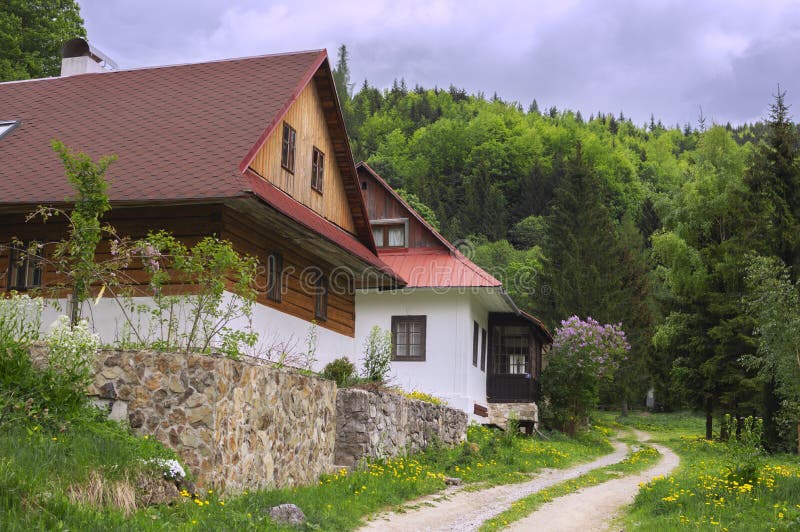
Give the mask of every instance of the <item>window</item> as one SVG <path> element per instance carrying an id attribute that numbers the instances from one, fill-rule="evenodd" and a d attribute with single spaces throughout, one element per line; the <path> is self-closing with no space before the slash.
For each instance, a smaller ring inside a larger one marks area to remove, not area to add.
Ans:
<path id="1" fill-rule="evenodd" d="M 472 357 L 472 362 L 473 366 L 478 367 L 478 353 L 479 337 L 480 329 L 478 323 L 474 321 L 473 334 Z"/>
<path id="2" fill-rule="evenodd" d="M 389 247 L 402 248 L 407 247 L 406 238 L 406 223 L 400 224 L 389 224 L 373 225 L 373 236 L 377 247 Z"/>
<path id="3" fill-rule="evenodd" d="M 393 316 L 391 321 L 392 333 L 392 359 L 398 361 L 424 361 L 426 358 L 426 316 Z"/>
<path id="4" fill-rule="evenodd" d="M 296 133 L 296 131 L 290 125 L 284 122 L 283 125 L 283 134 L 281 160 L 282 167 L 294 174 L 295 166 Z"/>
<path id="5" fill-rule="evenodd" d="M 42 283 L 42 257 L 40 253 L 40 244 L 35 241 L 31 241 L 11 245 L 9 257 L 9 272 L 8 289 L 23 291 L 29 289 L 41 287 Z"/>
<path id="6" fill-rule="evenodd" d="M 529 354 L 529 336 L 527 327 L 515 326 L 499 326 L 494 329 L 493 347 L 494 359 L 494 374 L 525 374 L 531 372 L 528 366 Z"/>
<path id="7" fill-rule="evenodd" d="M 327 280 L 321 272 L 317 278 L 315 289 L 315 318 L 323 321 L 327 319 L 328 293 L 328 285 Z"/>
<path id="8" fill-rule="evenodd" d="M 9 133 L 19 125 L 19 121 L 8 121 L 0 120 L 0 138 L 2 138 Z"/>
<path id="9" fill-rule="evenodd" d="M 480 367 L 481 371 L 485 371 L 486 366 L 487 344 L 487 333 L 486 329 L 482 329 L 481 357 L 480 362 Z"/>
<path id="10" fill-rule="evenodd" d="M 281 253 L 273 253 L 268 256 L 267 263 L 267 298 L 276 302 L 281 302 L 283 289 L 282 285 L 283 259 Z"/>
<path id="11" fill-rule="evenodd" d="M 324 153 L 315 147 L 313 148 L 312 161 L 311 188 L 321 193 L 323 192 L 324 174 Z"/>
<path id="12" fill-rule="evenodd" d="M 362 181 L 361 184 L 361 189 L 363 190 L 367 190 L 368 184 L 367 186 L 367 181 Z"/>

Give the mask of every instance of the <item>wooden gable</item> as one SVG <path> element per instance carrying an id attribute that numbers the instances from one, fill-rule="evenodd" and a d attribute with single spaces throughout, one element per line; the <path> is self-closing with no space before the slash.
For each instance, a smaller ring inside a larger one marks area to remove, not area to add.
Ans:
<path id="1" fill-rule="evenodd" d="M 267 139 L 250 165 L 251 169 L 296 200 L 353 235 L 357 233 L 341 170 L 337 163 L 334 142 L 323 111 L 323 102 L 315 79 L 306 86 Z M 281 159 L 283 135 L 283 123 L 290 125 L 296 132 L 294 173 L 282 166 Z M 324 177 L 323 190 L 321 193 L 311 187 L 313 152 L 315 148 L 324 154 Z"/>
<path id="2" fill-rule="evenodd" d="M 371 222 L 390 220 L 408 220 L 408 248 L 431 248 L 450 251 L 449 247 L 442 242 L 442 237 L 436 234 L 431 227 L 420 219 L 419 215 L 415 212 L 381 179 L 364 163 L 359 163 L 357 168 L 361 189 L 366 203 L 368 216 Z"/>

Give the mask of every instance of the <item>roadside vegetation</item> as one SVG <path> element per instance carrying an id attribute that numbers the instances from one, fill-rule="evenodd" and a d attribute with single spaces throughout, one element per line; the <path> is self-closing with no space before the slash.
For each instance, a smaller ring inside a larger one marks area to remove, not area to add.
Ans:
<path id="1" fill-rule="evenodd" d="M 143 477 L 157 481 L 165 475 L 164 461 L 174 459 L 174 453 L 148 437 L 135 437 L 123 424 L 107 421 L 82 393 L 87 372 L 64 372 L 62 367 L 83 367 L 82 363 L 70 363 L 66 357 L 48 358 L 47 364 L 39 368 L 27 353 L 36 332 L 31 328 L 24 333 L 3 331 L 0 349 L 0 398 L 0 530 L 64 529 L 199 530 L 232 529 L 281 529 L 269 518 L 270 507 L 288 502 L 298 505 L 306 515 L 310 529 L 345 530 L 356 528 L 366 516 L 381 510 L 397 508 L 415 498 L 445 489 L 447 477 L 456 477 L 468 484 L 484 486 L 527 480 L 530 473 L 546 467 L 565 467 L 611 450 L 603 431 L 582 432 L 575 438 L 554 434 L 546 441 L 477 426 L 469 427 L 467 441 L 453 448 L 437 444 L 420 454 L 365 463 L 351 471 L 343 470 L 321 477 L 317 485 L 288 489 L 245 492 L 237 496 L 223 497 L 208 488 L 192 493 L 184 488 L 177 503 L 152 505 L 148 491 L 153 489 L 152 482 L 142 482 Z M 81 328 L 66 325 L 75 345 L 74 360 L 83 360 L 96 349 L 96 341 Z M 19 304 L 19 297 L 2 304 Z M 36 301 L 23 299 L 28 305 L 37 305 Z"/>
<path id="2" fill-rule="evenodd" d="M 666 531 L 687 529 L 717 531 L 764 530 L 797 530 L 800 526 L 800 468 L 796 456 L 785 454 L 767 454 L 761 447 L 761 424 L 759 420 L 745 419 L 738 422 L 729 419 L 722 425 L 731 436 L 726 440 L 705 440 L 705 418 L 685 414 L 635 414 L 618 419 L 619 423 L 649 432 L 653 440 L 668 446 L 680 456 L 681 464 L 673 475 L 656 479 L 642 487 L 624 522 L 625 530 L 657 530 Z M 607 414 L 602 419 L 608 421 L 611 416 Z"/>
<path id="3" fill-rule="evenodd" d="M 484 532 L 500 530 L 512 523 L 526 517 L 537 510 L 546 503 L 581 489 L 644 470 L 658 462 L 660 455 L 655 448 L 644 445 L 634 448 L 623 461 L 607 466 L 595 469 L 574 479 L 570 479 L 532 494 L 513 503 L 509 509 L 486 521 L 482 526 L 480 530 Z"/>

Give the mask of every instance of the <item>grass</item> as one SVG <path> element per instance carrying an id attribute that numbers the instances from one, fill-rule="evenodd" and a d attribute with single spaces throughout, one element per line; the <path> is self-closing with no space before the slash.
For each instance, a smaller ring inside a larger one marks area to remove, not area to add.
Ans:
<path id="1" fill-rule="evenodd" d="M 57 436 L 20 427 L 0 429 L 0 530 L 18 530 L 67 528 L 71 529 L 200 530 L 279 529 L 269 518 L 268 509 L 276 504 L 291 503 L 298 505 L 307 516 L 310 528 L 325 530 L 349 530 L 358 527 L 366 516 L 384 509 L 397 509 L 408 501 L 443 489 L 445 476 L 457 476 L 470 483 L 495 484 L 525 480 L 529 473 L 544 467 L 565 467 L 576 462 L 590 459 L 608 450 L 607 441 L 601 432 L 586 433 L 577 439 L 559 438 L 549 442 L 514 436 L 475 426 L 469 428 L 469 441 L 453 448 L 436 446 L 416 456 L 377 461 L 352 472 L 344 470 L 325 476 L 314 486 L 244 493 L 236 497 L 222 498 L 210 491 L 193 496 L 185 492 L 182 503 L 140 509 L 127 516 L 121 509 L 107 506 L 100 508 L 72 503 L 68 495 L 69 486 L 90 481 L 90 472 L 100 470 L 110 479 L 124 479 L 126 475 L 124 467 L 116 468 L 112 464 L 139 463 L 138 454 L 155 453 L 158 449 L 153 442 L 105 428 L 106 422 L 93 422 L 75 426 Z M 129 439 L 138 440 L 140 447 L 131 446 Z"/>
<path id="2" fill-rule="evenodd" d="M 349 530 L 358 527 L 367 516 L 385 509 L 397 509 L 412 499 L 444 489 L 446 476 L 458 477 L 468 484 L 483 486 L 527 480 L 532 472 L 545 467 L 565 467 L 611 451 L 604 433 L 596 430 L 572 439 L 555 434 L 548 442 L 476 426 L 468 427 L 468 441 L 454 447 L 435 445 L 418 455 L 375 461 L 351 472 L 344 470 L 322 477 L 316 485 L 289 489 L 246 492 L 234 497 L 222 498 L 211 490 L 196 494 L 182 493 L 181 501 L 171 506 L 142 507 L 135 481 L 143 471 L 157 477 L 160 473 L 145 462 L 153 458 L 170 458 L 175 455 L 152 439 L 135 437 L 122 425 L 104 420 L 90 405 L 76 403 L 54 415 L 56 405 L 50 405 L 48 395 L 20 354 L 10 351 L 3 367 L 10 371 L 1 384 L 7 399 L 2 405 L 0 429 L 0 530 L 70 529 L 75 530 L 201 530 L 280 529 L 269 519 L 269 507 L 284 503 L 298 504 L 308 518 L 307 528 L 323 530 Z M 25 379 L 11 377 L 11 371 Z"/>
<path id="3" fill-rule="evenodd" d="M 660 455 L 656 449 L 646 446 L 642 446 L 636 450 L 632 452 L 621 462 L 593 470 L 576 478 L 567 480 L 551 487 L 532 494 L 513 503 L 509 509 L 484 522 L 480 530 L 485 532 L 503 529 L 510 524 L 530 515 L 544 504 L 560 497 L 567 495 L 585 487 L 593 486 L 610 480 L 646 469 L 658 461 Z"/>
<path id="4" fill-rule="evenodd" d="M 704 440 L 704 418 L 687 414 L 656 414 L 648 416 L 634 414 L 620 422 L 650 432 L 655 440 L 671 447 L 681 458 L 681 466 L 670 476 L 656 479 L 643 486 L 623 523 L 625 530 L 646 530 L 673 531 L 689 529 L 713 531 L 800 530 L 800 466 L 796 455 L 779 455 L 743 456 L 735 447 L 723 442 Z M 751 478 L 740 474 L 746 467 L 751 461 L 753 466 Z"/>

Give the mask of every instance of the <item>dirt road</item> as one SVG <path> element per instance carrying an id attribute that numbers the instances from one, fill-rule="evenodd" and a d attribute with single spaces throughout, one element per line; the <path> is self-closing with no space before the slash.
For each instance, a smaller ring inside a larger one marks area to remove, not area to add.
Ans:
<path id="1" fill-rule="evenodd" d="M 418 500 L 412 504 L 419 508 L 400 513 L 390 513 L 380 515 L 359 530 L 366 531 L 468 531 L 477 530 L 484 521 L 505 510 L 515 501 L 526 496 L 563 481 L 580 476 L 593 469 L 615 463 L 624 459 L 627 453 L 627 445 L 616 442 L 612 453 L 591 462 L 564 469 L 546 469 L 528 482 L 499 486 L 475 492 L 452 490 L 444 494 L 448 497 L 443 501 L 441 493 Z"/>
<path id="2" fill-rule="evenodd" d="M 495 487 L 475 492 L 462 491 L 456 488 L 415 501 L 411 506 L 415 508 L 402 513 L 389 513 L 378 515 L 360 531 L 476 531 L 483 522 L 506 510 L 515 501 L 560 482 L 583 475 L 591 470 L 621 461 L 627 455 L 627 445 L 615 441 L 613 452 L 592 462 L 561 470 L 545 470 L 528 482 Z M 679 459 L 670 449 L 654 444 L 662 456 L 657 465 L 641 473 L 612 480 L 599 485 L 581 490 L 548 503 L 526 518 L 511 525 L 509 529 L 521 531 L 545 530 L 549 532 L 606 530 L 620 510 L 632 502 L 639 489 L 639 483 L 648 481 L 655 476 L 667 474 L 678 465 Z M 636 431 L 637 438 L 644 442 L 649 435 Z"/>
<path id="3" fill-rule="evenodd" d="M 518 531 L 545 530 L 549 532 L 585 531 L 604 531 L 609 530 L 614 519 L 626 506 L 632 503 L 639 490 L 639 483 L 649 481 L 654 477 L 668 474 L 679 465 L 679 457 L 669 449 L 652 443 L 662 456 L 657 464 L 644 472 L 611 480 L 601 484 L 583 489 L 550 502 L 526 518 L 512 524 L 507 530 Z M 647 435 L 637 431 L 637 438 L 641 441 L 648 439 Z"/>

